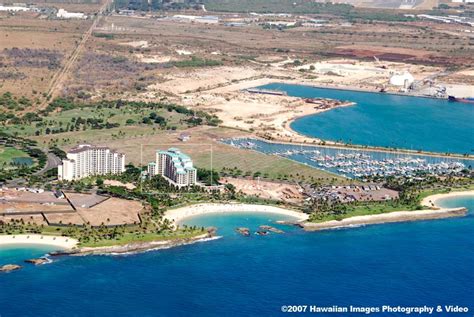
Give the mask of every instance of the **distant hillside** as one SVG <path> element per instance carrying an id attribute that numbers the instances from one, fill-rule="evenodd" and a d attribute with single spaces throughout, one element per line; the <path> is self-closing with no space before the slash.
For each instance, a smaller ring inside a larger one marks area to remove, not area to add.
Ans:
<path id="1" fill-rule="evenodd" d="M 430 9 L 438 5 L 439 0 L 333 0 L 331 4 L 324 0 L 204 0 L 207 10 L 212 11 L 239 12 L 258 12 L 262 13 L 267 12 L 305 13 L 346 13 L 352 6 L 361 7 L 385 9 L 409 9 L 413 8 L 420 9 Z"/>
<path id="2" fill-rule="evenodd" d="M 274 13 L 313 13 L 317 14 L 322 13 L 329 13 L 334 14 L 348 13 L 353 7 L 352 5 L 346 4 L 319 3 L 311 0 L 203 0 L 208 11 L 242 12 Z"/>
<path id="3" fill-rule="evenodd" d="M 102 0 L 30 0 L 26 1 L 20 0 L 4 0 L 0 3 L 7 4 L 21 3 L 36 4 L 43 4 L 47 3 L 58 4 L 98 4 L 102 2 Z"/>

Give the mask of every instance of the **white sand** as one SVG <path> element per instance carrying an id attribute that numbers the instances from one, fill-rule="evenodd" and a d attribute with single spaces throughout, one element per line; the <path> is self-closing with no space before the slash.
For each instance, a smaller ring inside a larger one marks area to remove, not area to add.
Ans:
<path id="1" fill-rule="evenodd" d="M 240 204 L 236 203 L 220 204 L 213 204 L 207 203 L 205 204 L 200 204 L 183 207 L 166 211 L 164 217 L 169 220 L 175 223 L 179 223 L 184 219 L 193 216 L 214 213 L 233 213 L 237 212 L 260 213 L 268 213 L 279 214 L 296 218 L 299 221 L 304 221 L 308 219 L 308 215 L 300 212 L 290 210 L 272 206 L 264 205 Z"/>
<path id="2" fill-rule="evenodd" d="M 305 229 L 310 231 L 349 227 L 371 224 L 398 222 L 446 218 L 462 216 L 467 212 L 466 208 L 461 206 L 458 208 L 441 208 L 435 204 L 441 199 L 454 197 L 469 196 L 474 196 L 474 190 L 470 191 L 462 191 L 443 194 L 432 195 L 425 198 L 421 203 L 422 206 L 427 206 L 433 209 L 425 210 L 391 212 L 387 213 L 372 215 L 358 216 L 346 218 L 339 221 L 335 220 L 318 223 L 305 223 L 304 225 Z"/>
<path id="3" fill-rule="evenodd" d="M 58 236 L 54 236 L 31 234 L 29 235 L 25 234 L 20 235 L 0 235 L 0 247 L 5 245 L 20 244 L 27 244 L 46 245 L 53 246 L 57 247 L 61 249 L 70 249 L 74 248 L 78 244 L 77 240 L 68 237 Z"/>
<path id="4" fill-rule="evenodd" d="M 474 190 L 470 190 L 468 191 L 459 191 L 442 194 L 438 194 L 429 196 L 423 199 L 421 203 L 422 206 L 425 206 L 433 208 L 441 208 L 436 204 L 439 200 L 448 198 L 466 196 L 474 196 Z"/>

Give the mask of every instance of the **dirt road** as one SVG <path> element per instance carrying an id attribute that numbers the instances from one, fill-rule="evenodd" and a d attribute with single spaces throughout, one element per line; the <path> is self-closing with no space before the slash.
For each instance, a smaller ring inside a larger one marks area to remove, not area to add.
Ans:
<path id="1" fill-rule="evenodd" d="M 70 56 L 65 62 L 63 66 L 53 77 L 50 83 L 48 90 L 47 98 L 40 104 L 40 109 L 44 109 L 47 105 L 49 101 L 57 97 L 69 73 L 73 67 L 85 44 L 89 39 L 98 23 L 106 10 L 109 7 L 113 0 L 106 0 L 95 16 L 92 24 L 88 30 L 84 33 L 80 42 L 73 51 Z"/>

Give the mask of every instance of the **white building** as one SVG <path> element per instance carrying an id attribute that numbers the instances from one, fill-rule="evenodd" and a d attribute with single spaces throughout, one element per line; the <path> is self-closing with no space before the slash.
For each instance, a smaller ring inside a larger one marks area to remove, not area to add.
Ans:
<path id="1" fill-rule="evenodd" d="M 406 88 L 407 88 L 413 83 L 415 79 L 414 78 L 409 72 L 405 72 L 405 73 L 398 74 L 394 74 L 390 79 L 390 84 L 396 86 L 400 86 Z"/>
<path id="2" fill-rule="evenodd" d="M 156 163 L 154 162 L 152 162 L 148 164 L 147 169 L 148 175 L 151 176 L 157 175 L 156 167 Z"/>
<path id="3" fill-rule="evenodd" d="M 174 185 L 181 187 L 193 185 L 197 183 L 197 170 L 193 167 L 193 163 L 190 157 L 184 154 L 178 148 L 171 148 L 166 151 L 157 151 L 156 156 L 156 163 L 150 163 L 148 166 L 148 172 L 151 177 L 157 174 L 163 176 Z"/>
<path id="4" fill-rule="evenodd" d="M 26 11 L 30 11 L 31 9 L 25 6 L 6 6 L 0 5 L 0 11 L 15 12 Z"/>
<path id="5" fill-rule="evenodd" d="M 85 19 L 88 17 L 83 13 L 79 13 L 69 12 L 63 9 L 59 9 L 56 15 L 58 18 L 67 19 Z"/>
<path id="6" fill-rule="evenodd" d="M 114 151 L 106 147 L 93 146 L 88 144 L 83 144 L 77 146 L 67 153 L 67 159 L 62 160 L 62 164 L 58 166 L 58 179 L 71 181 L 94 175 L 119 174 L 125 171 L 125 155 Z"/>

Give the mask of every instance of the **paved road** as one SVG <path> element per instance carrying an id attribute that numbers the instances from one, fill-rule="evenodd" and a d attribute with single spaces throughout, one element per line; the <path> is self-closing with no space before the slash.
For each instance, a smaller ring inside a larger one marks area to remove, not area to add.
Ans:
<path id="1" fill-rule="evenodd" d="M 61 163 L 61 159 L 54 154 L 52 153 L 47 152 L 47 149 L 43 149 L 47 156 L 47 161 L 44 167 L 40 170 L 34 173 L 34 175 L 41 175 L 53 168 L 55 168 Z"/>

